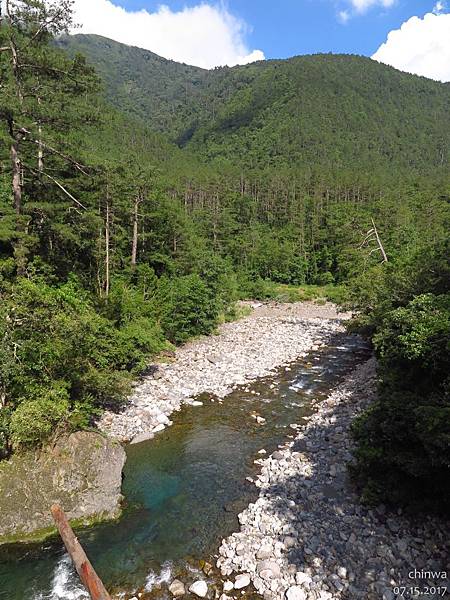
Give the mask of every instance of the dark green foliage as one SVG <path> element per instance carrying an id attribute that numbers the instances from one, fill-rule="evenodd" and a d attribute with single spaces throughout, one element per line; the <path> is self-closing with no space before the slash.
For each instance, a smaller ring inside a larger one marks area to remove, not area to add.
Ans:
<path id="1" fill-rule="evenodd" d="M 78 34 L 59 38 L 56 45 L 66 50 L 72 56 L 80 53 L 86 56 L 94 65 L 104 81 L 108 98 L 111 99 L 113 105 L 133 118 L 139 118 L 155 130 L 164 131 L 184 128 L 184 111 L 188 103 L 191 107 L 198 100 L 201 87 L 209 72 L 200 68 L 177 63 L 163 58 L 149 51 L 134 47 L 127 46 L 97 35 Z"/>
<path id="2" fill-rule="evenodd" d="M 42 282 L 20 279 L 3 297 L 4 320 L 8 345 L 14 352 L 4 367 L 4 395 L 6 405 L 13 410 L 9 430 L 12 442 L 15 446 L 32 444 L 45 439 L 59 422 L 76 424 L 87 422 L 89 415 L 94 414 L 97 406 L 122 401 L 129 389 L 130 373 L 135 373 L 145 367 L 150 356 L 164 348 L 164 339 L 154 319 L 145 310 L 139 317 L 134 307 L 131 315 L 124 306 L 126 302 L 122 299 L 120 321 L 112 321 L 98 313 L 88 294 L 73 281 L 57 287 L 51 287 Z M 139 291 L 128 291 L 128 302 L 131 296 L 139 300 Z M 125 295 L 123 288 L 117 294 Z"/>
<path id="3" fill-rule="evenodd" d="M 233 307 L 234 303 L 239 297 L 239 284 L 231 262 L 222 258 L 216 254 L 210 254 L 206 253 L 195 261 L 195 270 L 202 280 L 205 283 L 214 299 L 218 312 L 226 314 L 229 309 Z"/>
<path id="4" fill-rule="evenodd" d="M 356 455 L 358 462 L 354 472 L 363 489 L 363 496 L 370 501 L 384 501 L 403 504 L 413 508 L 447 510 L 450 488 L 450 284 L 448 260 L 450 247 L 448 241 L 436 244 L 419 253 L 403 266 L 391 267 L 387 281 L 377 287 L 378 299 L 366 313 L 366 318 L 374 331 L 373 340 L 379 359 L 379 374 L 381 379 L 378 402 L 354 422 L 354 434 L 358 444 Z M 426 292 L 416 296 L 419 290 Z"/>
<path id="5" fill-rule="evenodd" d="M 213 291 L 207 285 L 196 273 L 178 278 L 161 280 L 158 292 L 158 297 L 160 309 L 160 322 L 163 332 L 169 340 L 175 343 L 182 343 L 196 335 L 210 333 L 216 325 L 219 312 L 219 306 Z"/>
<path id="6" fill-rule="evenodd" d="M 276 287 L 274 283 L 269 280 L 265 280 L 258 276 L 249 275 L 248 273 L 241 273 L 239 281 L 241 293 L 243 298 L 252 298 L 256 300 L 265 300 L 274 298 L 276 295 Z"/>
<path id="7" fill-rule="evenodd" d="M 98 87 L 97 78 L 82 56 L 76 56 L 71 60 L 51 43 L 54 36 L 67 31 L 70 23 L 72 4 L 69 0 L 61 0 L 57 3 L 47 3 L 41 0 L 18 0 L 5 4 L 0 17 L 0 78 L 2 82 L 2 92 L 0 102 L 0 159 L 2 166 L 0 170 L 0 214 L 4 223 L 0 229 L 0 248 L 14 255 L 17 272 L 23 276 L 32 257 L 42 251 L 40 244 L 43 234 L 57 243 L 70 234 L 70 211 L 76 211 L 80 204 L 70 191 L 76 179 L 86 169 L 70 155 L 74 147 L 79 148 L 77 130 L 97 120 L 96 104 L 92 99 Z M 8 188 L 13 195 L 13 202 L 5 193 Z"/>
<path id="8" fill-rule="evenodd" d="M 442 363 L 442 360 L 450 360 L 446 352 L 450 339 L 448 335 L 450 324 L 450 298 L 446 295 L 423 294 L 413 298 L 406 307 L 397 308 L 387 315 L 380 330 L 373 338 L 374 343 L 382 360 L 386 359 L 393 360 L 402 370 L 409 366 L 414 374 L 418 368 L 424 369 L 431 378 L 442 377 L 446 366 L 450 368 L 450 364 Z"/>
<path id="9" fill-rule="evenodd" d="M 44 388 L 40 390 L 38 397 L 22 402 L 13 413 L 11 419 L 9 426 L 9 434 L 13 447 L 17 448 L 29 446 L 33 447 L 45 441 L 53 434 L 56 427 L 64 422 L 69 416 L 69 404 L 67 391 L 64 384 L 50 388 Z"/>

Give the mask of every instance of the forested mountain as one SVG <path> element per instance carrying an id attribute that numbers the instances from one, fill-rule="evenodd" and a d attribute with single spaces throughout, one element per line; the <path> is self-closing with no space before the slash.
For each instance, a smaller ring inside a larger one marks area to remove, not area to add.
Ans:
<path id="1" fill-rule="evenodd" d="M 430 499 L 443 498 L 448 466 L 448 335 L 450 326 L 448 257 L 449 205 L 450 86 L 405 74 L 362 57 L 317 55 L 208 71 L 168 61 L 148 52 L 93 36 L 64 37 L 72 17 L 69 0 L 50 7 L 43 1 L 17 0 L 14 10 L 0 21 L 0 73 L 2 84 L 0 107 L 0 455 L 39 444 L 61 429 L 87 427 L 105 405 L 121 404 L 129 389 L 129 383 L 158 351 L 214 329 L 220 319 L 232 317 L 237 298 L 270 298 L 276 285 L 341 285 L 349 305 L 359 310 L 359 327 L 372 336 L 380 357 L 383 382 L 379 405 L 357 424 L 360 447 L 358 476 L 368 497 L 407 502 L 411 484 L 430 490 Z M 374 237 L 375 226 L 388 258 L 385 262 Z M 385 483 L 402 480 L 401 491 Z"/>
<path id="2" fill-rule="evenodd" d="M 450 137 L 450 87 L 404 74 L 366 58 L 347 56 L 317 55 L 270 62 L 263 66 L 249 66 L 231 71 L 222 83 L 225 90 L 235 85 L 235 93 L 199 124 L 192 137 L 191 144 L 209 159 L 223 157 L 235 162 L 238 156 L 250 167 L 270 167 L 321 165 L 328 167 L 344 166 L 348 168 L 403 167 L 418 169 L 440 168 L 447 162 Z"/>
<path id="3" fill-rule="evenodd" d="M 352 168 L 399 167 L 424 171 L 441 168 L 447 165 L 450 140 L 450 85 L 403 73 L 364 57 L 344 55 L 321 55 L 297 57 L 286 60 L 275 60 L 231 68 L 220 68 L 208 71 L 168 61 L 142 49 L 129 47 L 98 36 L 77 35 L 64 38 L 58 43 L 72 54 L 79 51 L 86 55 L 106 81 L 106 97 L 112 104 L 128 114 L 139 117 L 151 128 L 166 132 L 182 146 L 188 146 L 209 160 L 226 161 L 253 169 L 319 165 L 331 169 L 341 166 Z"/>
<path id="4" fill-rule="evenodd" d="M 107 97 L 113 105 L 129 116 L 138 117 L 152 129 L 164 132 L 182 130 L 185 126 L 183 118 L 187 103 L 193 111 L 200 93 L 203 88 L 204 80 L 208 78 L 209 71 L 199 68 L 174 62 L 163 58 L 149 51 L 125 45 L 97 35 L 78 34 L 59 38 L 56 44 L 72 56 L 78 53 L 84 54 L 95 67 L 106 87 Z"/>

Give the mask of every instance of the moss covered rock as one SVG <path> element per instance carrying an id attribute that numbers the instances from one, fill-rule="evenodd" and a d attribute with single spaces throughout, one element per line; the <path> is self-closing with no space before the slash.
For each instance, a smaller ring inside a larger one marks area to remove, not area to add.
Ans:
<path id="1" fill-rule="evenodd" d="M 0 542 L 22 541 L 50 534 L 54 528 L 50 508 L 53 503 L 59 503 L 66 512 L 70 520 L 75 521 L 79 524 L 115 518 L 120 514 L 122 471 L 126 458 L 125 452 L 119 444 L 96 433 L 83 431 L 62 437 L 52 446 L 37 452 L 28 452 L 13 456 L 11 460 L 0 462 Z"/>

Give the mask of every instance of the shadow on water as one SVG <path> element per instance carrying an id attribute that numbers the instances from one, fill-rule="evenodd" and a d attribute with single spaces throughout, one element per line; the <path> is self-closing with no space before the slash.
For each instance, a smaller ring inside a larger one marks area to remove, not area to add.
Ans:
<path id="1" fill-rule="evenodd" d="M 173 417 L 174 424 L 151 441 L 127 447 L 128 460 L 124 472 L 123 492 L 126 499 L 126 507 L 121 520 L 80 532 L 79 537 L 100 576 L 111 589 L 132 591 L 147 584 L 149 588 L 186 571 L 186 564 L 194 565 L 216 552 L 222 538 L 238 529 L 237 514 L 250 502 L 256 499 L 258 490 L 245 479 L 256 476 L 258 467 L 253 463 L 263 447 L 269 454 L 293 432 L 288 425 L 301 421 L 355 365 L 368 358 L 370 352 L 364 342 L 356 336 L 343 334 L 335 337 L 325 350 L 311 353 L 305 358 L 280 369 L 270 376 L 236 390 L 222 402 L 216 398 L 204 395 L 202 407 L 185 407 Z M 0 599 L 11 600 L 74 600 L 84 598 L 59 542 L 55 541 L 35 546 L 12 546 L 0 549 Z M 257 423 L 256 415 L 266 421 Z"/>

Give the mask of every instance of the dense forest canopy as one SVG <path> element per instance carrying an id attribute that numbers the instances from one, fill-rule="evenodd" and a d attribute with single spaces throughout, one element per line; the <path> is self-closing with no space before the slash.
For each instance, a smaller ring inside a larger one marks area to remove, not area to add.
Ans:
<path id="1" fill-rule="evenodd" d="M 448 492 L 449 444 L 449 208 L 450 86 L 403 73 L 359 56 L 316 55 L 207 71 L 165 60 L 151 53 L 96 36 L 66 36 L 71 20 L 70 2 L 15 0 L 1 16 L 0 37 L 0 219 L 0 454 L 39 444 L 58 431 L 89 426 L 104 406 L 121 406 L 131 381 L 157 352 L 200 334 L 211 332 L 221 319 L 233 318 L 237 298 L 269 298 L 279 284 L 342 285 L 347 304 L 359 311 L 358 327 L 372 336 L 380 361 L 380 402 L 355 424 L 359 462 L 355 473 L 368 499 L 411 503 L 411 488 L 420 485 L 431 492 L 425 506 L 435 508 Z M 373 235 L 374 228 L 382 241 L 386 261 Z"/>
<path id="2" fill-rule="evenodd" d="M 210 161 L 215 159 L 248 169 L 324 167 L 328 169 L 390 167 L 414 169 L 423 172 L 448 166 L 450 135 L 450 85 L 406 74 L 364 57 L 347 55 L 316 55 L 260 62 L 231 68 L 225 67 L 207 71 L 163 59 L 148 51 L 130 47 L 95 35 L 76 35 L 60 39 L 57 43 L 72 55 L 79 51 L 88 58 L 105 80 L 107 99 L 123 112 L 143 121 L 149 128 L 166 133 L 180 145 L 189 147 Z"/>

